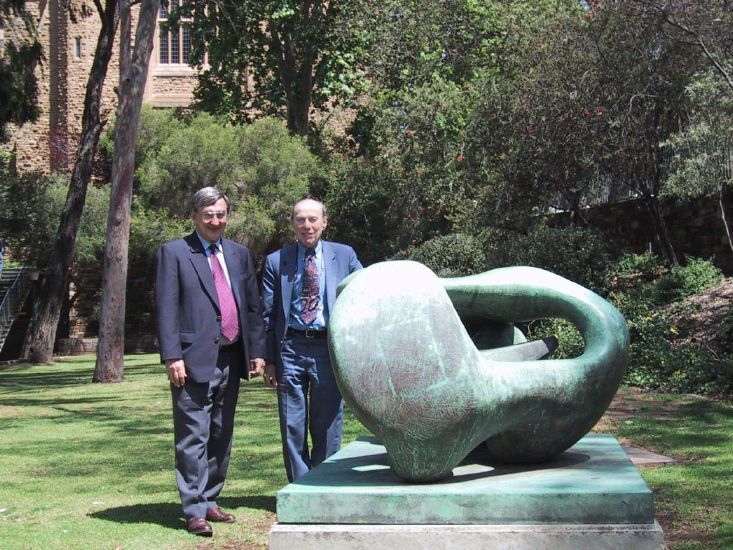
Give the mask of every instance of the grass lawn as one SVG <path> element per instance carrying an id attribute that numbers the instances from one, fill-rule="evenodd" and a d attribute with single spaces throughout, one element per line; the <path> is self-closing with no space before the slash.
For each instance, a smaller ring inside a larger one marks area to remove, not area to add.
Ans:
<path id="1" fill-rule="evenodd" d="M 91 384 L 95 358 L 89 356 L 59 359 L 54 366 L 6 366 L 0 372 L 0 548 L 194 548 L 265 549 L 269 527 L 275 519 L 275 492 L 286 484 L 280 448 L 275 395 L 259 379 L 242 385 L 229 478 L 219 504 L 239 517 L 235 525 L 216 524 L 214 538 L 200 539 L 185 533 L 174 479 L 171 406 L 168 382 L 156 355 L 133 355 L 127 357 L 123 384 Z M 642 469 L 642 474 L 654 490 L 659 516 L 674 548 L 733 548 L 733 490 L 730 485 L 733 468 L 733 406 L 729 404 L 681 397 L 626 394 L 626 413 L 613 415 L 606 426 L 631 444 L 681 459 L 677 465 Z M 359 422 L 347 415 L 344 442 L 366 433 Z"/>
<path id="2" fill-rule="evenodd" d="M 733 403 L 716 401 L 693 396 L 643 393 L 622 387 L 605 419 L 610 429 L 621 441 L 677 459 L 677 463 L 663 466 L 641 468 L 641 474 L 653 491 L 657 518 L 663 527 L 667 544 L 673 549 L 733 549 Z"/>

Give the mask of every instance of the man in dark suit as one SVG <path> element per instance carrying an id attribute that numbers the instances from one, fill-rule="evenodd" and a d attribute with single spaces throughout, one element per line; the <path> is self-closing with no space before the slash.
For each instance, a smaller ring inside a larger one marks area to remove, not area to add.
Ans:
<path id="1" fill-rule="evenodd" d="M 295 204 L 291 216 L 291 221 L 298 243 L 284 248 L 268 256 L 263 277 L 266 342 L 265 382 L 269 387 L 277 388 L 281 434 L 286 472 L 289 480 L 294 481 L 322 462 L 340 448 L 343 416 L 343 402 L 332 371 L 326 339 L 328 318 L 336 299 L 336 290 L 342 279 L 362 267 L 353 249 L 345 245 L 322 240 L 321 235 L 328 222 L 326 209 L 322 203 L 312 199 L 304 199 Z M 312 440 L 312 449 L 308 444 L 308 432 Z"/>
<path id="2" fill-rule="evenodd" d="M 210 521 L 233 522 L 235 517 L 220 510 L 216 500 L 223 487 L 229 462 L 234 422 L 240 379 L 259 374 L 264 367 L 264 331 L 254 266 L 249 249 L 222 237 L 227 223 L 229 200 L 223 192 L 213 187 L 204 187 L 193 195 L 192 216 L 196 231 L 186 237 L 163 244 L 157 253 L 155 292 L 161 360 L 165 365 L 172 392 L 177 483 L 189 532 L 199 535 L 212 536 Z"/>

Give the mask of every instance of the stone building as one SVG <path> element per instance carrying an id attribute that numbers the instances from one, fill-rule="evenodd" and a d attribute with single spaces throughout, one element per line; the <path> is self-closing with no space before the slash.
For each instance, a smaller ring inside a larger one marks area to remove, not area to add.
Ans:
<path id="1" fill-rule="evenodd" d="M 44 172 L 70 170 L 73 165 L 80 130 L 86 86 L 101 24 L 94 5 L 88 0 L 39 0 L 26 2 L 27 9 L 35 18 L 36 29 L 44 52 L 44 60 L 36 69 L 39 85 L 38 104 L 42 113 L 36 122 L 10 128 L 11 139 L 3 145 L 4 149 L 15 152 L 16 165 L 19 171 L 39 170 Z M 191 44 L 189 30 L 184 21 L 177 31 L 163 31 L 157 28 L 144 96 L 144 102 L 160 107 L 187 106 L 191 101 L 196 79 L 196 70 L 187 64 Z M 116 109 L 116 96 L 114 90 L 119 78 L 118 43 L 115 48 L 107 73 L 102 110 L 103 117 L 108 118 Z M 2 43 L 23 38 L 25 27 L 21 21 L 9 21 L 0 30 L 0 56 Z M 179 0 L 162 1 L 158 21 L 165 21 L 171 1 L 177 4 Z M 135 14 L 137 7 L 133 7 L 133 34 L 136 23 Z"/>

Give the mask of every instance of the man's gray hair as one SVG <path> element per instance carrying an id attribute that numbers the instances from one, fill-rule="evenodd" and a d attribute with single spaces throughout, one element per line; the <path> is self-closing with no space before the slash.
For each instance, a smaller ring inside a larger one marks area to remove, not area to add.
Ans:
<path id="1" fill-rule="evenodd" d="M 231 202 L 224 192 L 217 188 L 212 186 L 208 186 L 200 189 L 193 195 L 191 211 L 193 215 L 200 209 L 214 204 L 218 201 L 223 198 L 227 204 L 227 213 Z"/>

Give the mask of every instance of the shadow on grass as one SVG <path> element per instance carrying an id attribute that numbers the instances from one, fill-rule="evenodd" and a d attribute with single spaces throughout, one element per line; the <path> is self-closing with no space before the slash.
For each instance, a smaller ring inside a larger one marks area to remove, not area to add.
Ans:
<path id="1" fill-rule="evenodd" d="M 110 508 L 91 513 L 90 512 L 89 517 L 125 524 L 131 523 L 148 524 L 154 524 L 173 529 L 179 529 L 184 527 L 184 522 L 182 517 L 180 504 L 176 503 L 152 503 Z"/>
<path id="2" fill-rule="evenodd" d="M 74 367 L 59 369 L 52 371 L 48 368 L 44 367 L 40 367 L 41 372 L 22 372 L 7 370 L 0 372 L 0 387 L 27 389 L 34 388 L 65 388 L 74 386 L 91 384 L 93 372 L 86 368 Z"/>
<path id="3" fill-rule="evenodd" d="M 252 496 L 230 497 L 223 497 L 218 499 L 218 504 L 225 509 L 231 509 L 244 507 L 248 508 L 257 509 L 270 512 L 275 513 L 276 509 L 276 497 L 271 495 L 267 496 L 263 495 L 254 495 Z"/>
<path id="4" fill-rule="evenodd" d="M 186 526 L 182 517 L 180 503 L 152 503 L 111 508 L 91 513 L 88 517 L 124 524 L 154 524 L 173 529 L 180 529 Z M 227 497 L 219 499 L 219 504 L 225 509 L 233 509 L 243 507 L 275 512 L 275 496 L 244 496 L 242 497 Z"/>
<path id="5" fill-rule="evenodd" d="M 33 365 L 23 364 L 4 367 L 0 369 L 0 387 L 28 389 L 33 388 L 62 388 L 80 385 L 84 386 L 91 385 L 94 372 L 94 362 L 83 364 L 76 362 L 60 361 L 52 365 Z M 153 362 L 143 362 L 145 363 L 126 365 L 124 369 L 125 380 L 134 379 L 139 376 L 156 373 L 156 370 L 163 374 L 158 365 Z"/>

